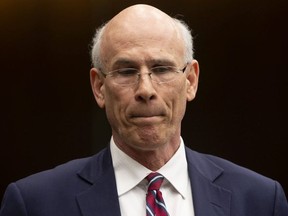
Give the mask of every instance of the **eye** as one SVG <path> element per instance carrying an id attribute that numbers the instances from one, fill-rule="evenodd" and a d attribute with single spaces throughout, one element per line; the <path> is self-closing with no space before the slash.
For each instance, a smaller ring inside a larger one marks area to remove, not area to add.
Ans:
<path id="1" fill-rule="evenodd" d="M 119 76 L 132 76 L 138 73 L 138 70 L 133 68 L 122 68 L 124 69 L 120 69 L 116 71 L 116 74 Z"/>
<path id="2" fill-rule="evenodd" d="M 159 66 L 155 67 L 151 68 L 151 69 L 154 74 L 163 74 L 171 72 L 172 68 L 169 66 Z"/>

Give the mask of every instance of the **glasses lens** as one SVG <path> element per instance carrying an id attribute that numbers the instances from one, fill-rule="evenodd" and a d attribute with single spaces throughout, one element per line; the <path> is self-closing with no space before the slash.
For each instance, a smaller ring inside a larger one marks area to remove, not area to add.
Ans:
<path id="1" fill-rule="evenodd" d="M 136 83 L 137 82 L 138 74 L 138 70 L 133 68 L 124 68 L 112 72 L 111 75 L 113 78 L 115 83 L 123 85 L 127 85 Z"/>
<path id="2" fill-rule="evenodd" d="M 179 70 L 177 68 L 170 66 L 158 66 L 160 67 L 155 67 L 151 69 L 152 73 L 152 79 L 157 82 L 161 83 L 168 82 L 173 80 L 177 77 Z"/>

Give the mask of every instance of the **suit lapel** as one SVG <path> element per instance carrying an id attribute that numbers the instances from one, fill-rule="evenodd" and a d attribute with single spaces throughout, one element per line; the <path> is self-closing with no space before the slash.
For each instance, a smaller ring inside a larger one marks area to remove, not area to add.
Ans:
<path id="1" fill-rule="evenodd" d="M 230 216 L 230 208 L 231 192 L 215 184 L 214 182 L 217 178 L 221 178 L 222 172 L 223 174 L 223 169 L 214 164 L 214 163 L 202 155 L 191 150 L 186 147 L 186 153 L 187 157 L 189 174 L 191 183 L 193 199 L 195 215 L 198 216 Z"/>
<path id="2" fill-rule="evenodd" d="M 107 215 L 120 216 L 120 210 L 117 191 L 115 177 L 110 151 L 109 149 L 106 149 L 101 152 L 93 157 L 92 159 L 83 170 L 78 173 L 79 176 L 89 184 L 91 185 L 89 188 L 77 196 L 77 200 L 83 216 L 90 216 L 101 215 L 105 216 Z"/>

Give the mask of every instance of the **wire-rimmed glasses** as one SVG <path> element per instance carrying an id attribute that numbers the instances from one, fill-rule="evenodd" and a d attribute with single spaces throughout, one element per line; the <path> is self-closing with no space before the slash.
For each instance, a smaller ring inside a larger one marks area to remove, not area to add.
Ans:
<path id="1" fill-rule="evenodd" d="M 133 85 L 138 83 L 139 82 L 139 78 L 145 74 L 149 75 L 150 79 L 155 82 L 159 84 L 170 82 L 176 79 L 181 72 L 184 73 L 187 67 L 187 63 L 182 69 L 172 66 L 158 66 L 150 68 L 148 73 L 141 73 L 139 69 L 133 68 L 123 68 L 115 70 L 105 73 L 101 72 L 104 76 L 104 78 L 108 76 L 112 78 L 115 83 L 120 85 L 127 86 Z"/>

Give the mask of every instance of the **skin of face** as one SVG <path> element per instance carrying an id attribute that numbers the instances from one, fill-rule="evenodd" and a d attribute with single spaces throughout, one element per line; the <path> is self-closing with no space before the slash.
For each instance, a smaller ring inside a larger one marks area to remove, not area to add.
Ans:
<path id="1" fill-rule="evenodd" d="M 199 70 L 198 62 L 194 60 L 188 63 L 184 61 L 184 45 L 182 37 L 177 28 L 173 20 L 168 15 L 153 7 L 145 5 L 135 5 L 124 10 L 117 15 L 108 23 L 102 38 L 101 49 L 102 62 L 104 63 L 106 72 L 121 68 L 133 67 L 140 70 L 141 75 L 138 83 L 131 86 L 122 86 L 113 82 L 112 78 L 108 76 L 105 78 L 98 69 L 92 68 L 90 72 L 91 85 L 97 102 L 100 107 L 105 109 L 107 117 L 112 129 L 112 134 L 115 142 L 118 147 L 127 154 L 143 165 L 152 170 L 157 170 L 167 162 L 177 150 L 180 144 L 181 122 L 185 113 L 186 105 L 187 101 L 193 100 L 196 94 L 198 84 Z M 187 65 L 185 72 L 178 74 L 177 79 L 167 83 L 163 83 L 159 84 L 151 80 L 147 74 L 150 68 L 162 65 L 169 65 L 182 69 Z"/>

